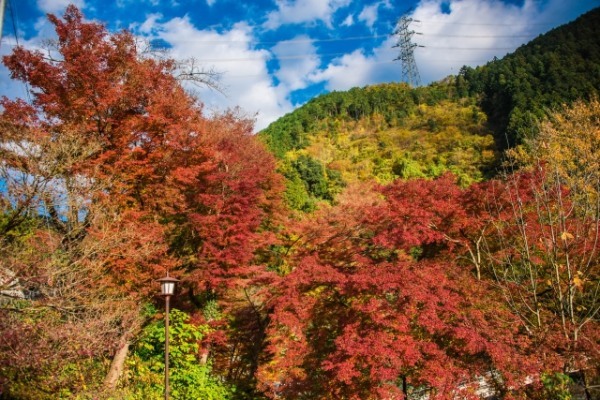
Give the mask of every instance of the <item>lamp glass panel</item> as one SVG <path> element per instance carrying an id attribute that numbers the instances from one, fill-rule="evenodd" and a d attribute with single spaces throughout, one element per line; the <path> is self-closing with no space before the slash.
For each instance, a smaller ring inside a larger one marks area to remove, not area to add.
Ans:
<path id="1" fill-rule="evenodd" d="M 174 293 L 175 283 L 173 282 L 162 282 L 161 287 L 162 285 L 162 294 L 165 295 L 173 295 Z"/>

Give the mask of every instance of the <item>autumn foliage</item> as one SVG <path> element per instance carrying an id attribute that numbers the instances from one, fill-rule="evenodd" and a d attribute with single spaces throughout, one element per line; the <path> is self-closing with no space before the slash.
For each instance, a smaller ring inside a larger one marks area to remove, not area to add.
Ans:
<path id="1" fill-rule="evenodd" d="M 147 52 L 129 32 L 110 34 L 102 25 L 86 21 L 72 5 L 62 18 L 49 16 L 58 36 L 45 53 L 18 47 L 3 60 L 14 78 L 29 84 L 32 101 L 0 99 L 0 395 L 22 399 L 87 398 L 157 398 L 162 393 L 163 325 L 155 280 L 168 273 L 181 279 L 173 313 L 175 399 L 195 394 L 213 398 L 331 399 L 475 399 L 492 394 L 500 398 L 552 398 L 567 393 L 571 377 L 581 382 L 587 399 L 591 398 L 600 355 L 600 295 L 599 272 L 600 233 L 599 104 L 596 100 L 561 111 L 541 125 L 539 134 L 507 153 L 504 172 L 485 182 L 480 171 L 467 178 L 469 168 L 445 168 L 411 175 L 405 158 L 385 180 L 353 179 L 346 187 L 336 174 L 310 157 L 319 147 L 298 148 L 283 173 L 300 186 L 307 182 L 329 202 L 311 201 L 302 213 L 283 207 L 283 185 L 273 157 L 252 133 L 252 122 L 234 110 L 208 117 L 199 101 L 186 92 L 179 78 L 194 78 L 178 63 Z M 452 126 L 433 140 L 451 140 L 463 124 L 490 159 L 475 107 L 465 103 L 457 127 L 443 110 L 420 103 L 410 121 L 418 124 L 417 115 L 435 115 Z M 449 165 L 468 156 L 448 144 Z M 433 146 L 421 156 L 431 162 Z M 377 102 L 385 91 L 370 94 Z"/>
<path id="2" fill-rule="evenodd" d="M 58 36 L 47 54 L 18 47 L 3 60 L 14 78 L 24 81 L 31 87 L 32 102 L 2 98 L 1 131 L 4 180 L 2 233 L 3 272 L 10 275 L 24 304 L 3 308 L 1 362 L 12 380 L 26 371 L 23 380 L 40 381 L 38 389 L 54 391 L 57 387 L 76 388 L 78 383 L 51 379 L 52 372 L 69 365 L 78 370 L 81 356 L 105 357 L 135 338 L 141 323 L 140 302 L 151 301 L 158 288 L 154 282 L 168 271 L 184 280 L 183 288 L 204 289 L 208 286 L 227 300 L 226 288 L 240 284 L 253 275 L 254 250 L 266 242 L 259 230 L 277 212 L 279 184 L 270 154 L 252 137 L 252 123 L 233 112 L 211 118 L 204 117 L 201 104 L 187 94 L 176 77 L 176 62 L 160 59 L 140 50 L 139 44 L 130 33 L 109 34 L 101 24 L 85 22 L 77 9 L 70 6 L 62 19 L 49 15 Z M 65 331 L 74 335 L 58 348 L 55 343 Z M 22 344 L 34 348 L 37 354 L 29 357 L 19 350 Z M 61 348 L 75 355 L 67 358 Z"/>
<path id="3" fill-rule="evenodd" d="M 404 396 L 428 393 L 436 398 L 477 397 L 477 377 L 485 377 L 492 386 L 502 383 L 518 386 L 524 377 L 536 373 L 542 365 L 527 356 L 529 340 L 519 328 L 516 317 L 499 301 L 493 301 L 485 295 L 494 292 L 492 286 L 476 281 L 469 271 L 454 263 L 443 230 L 458 229 L 460 210 L 456 208 L 462 192 L 450 176 L 435 181 L 417 180 L 396 183 L 381 189 L 385 197 L 381 199 L 371 195 L 370 202 L 358 195 L 342 199 L 339 206 L 316 214 L 314 221 L 297 233 L 292 269 L 278 287 L 280 299 L 275 306 L 269 331 L 269 350 L 274 358 L 259 371 L 266 393 L 287 398 L 400 398 Z M 414 202 L 417 192 L 423 202 Z"/>

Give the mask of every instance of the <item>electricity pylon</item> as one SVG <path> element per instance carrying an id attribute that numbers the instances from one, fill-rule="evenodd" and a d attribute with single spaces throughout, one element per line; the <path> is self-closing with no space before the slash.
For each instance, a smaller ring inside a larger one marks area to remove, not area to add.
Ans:
<path id="1" fill-rule="evenodd" d="M 403 15 L 399 20 L 393 33 L 394 35 L 398 35 L 398 39 L 397 44 L 392 47 L 400 47 L 400 55 L 393 61 L 400 60 L 402 64 L 402 79 L 410 85 L 415 86 L 420 86 L 420 77 L 416 62 L 414 58 L 414 49 L 419 46 L 411 41 L 412 37 L 416 32 L 409 30 L 409 24 L 414 20 Z"/>

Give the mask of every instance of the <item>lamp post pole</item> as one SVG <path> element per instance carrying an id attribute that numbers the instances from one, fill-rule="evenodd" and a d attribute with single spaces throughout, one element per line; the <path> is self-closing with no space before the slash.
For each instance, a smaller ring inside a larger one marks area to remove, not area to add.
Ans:
<path id="1" fill-rule="evenodd" d="M 167 276 L 158 280 L 161 286 L 161 295 L 165 297 L 165 368 L 165 378 L 164 376 L 165 385 L 164 396 L 165 400 L 169 400 L 169 321 L 170 301 L 170 297 L 174 295 L 175 289 L 175 283 L 179 281 L 174 278 L 168 276 L 167 272 Z"/>
<path id="2" fill-rule="evenodd" d="M 165 400 L 168 400 L 169 396 L 169 316 L 170 296 L 166 294 L 165 299 L 165 306 L 166 310 L 165 319 Z"/>

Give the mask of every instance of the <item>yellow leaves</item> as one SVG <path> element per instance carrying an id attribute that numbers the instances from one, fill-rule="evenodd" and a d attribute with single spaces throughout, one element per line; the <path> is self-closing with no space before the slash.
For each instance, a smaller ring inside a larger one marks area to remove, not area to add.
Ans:
<path id="1" fill-rule="evenodd" d="M 587 280 L 584 275 L 582 271 L 577 271 L 577 272 L 572 281 L 576 289 L 583 291 L 584 286 Z"/>
<path id="2" fill-rule="evenodd" d="M 539 163 L 544 163 L 547 170 L 553 171 L 553 179 L 559 180 L 561 184 L 580 192 L 598 192 L 595 185 L 600 177 L 600 164 L 598 160 L 600 156 L 600 126 L 599 122 L 600 110 L 600 102 L 593 100 L 589 103 L 577 102 L 572 106 L 554 114 L 546 121 L 541 124 L 539 135 L 527 143 L 531 153 L 530 164 Z"/>
<path id="3" fill-rule="evenodd" d="M 569 240 L 575 239 L 574 238 L 574 236 L 570 233 L 566 231 L 562 232 L 560 237 L 561 239 L 562 240 L 566 242 Z"/>

